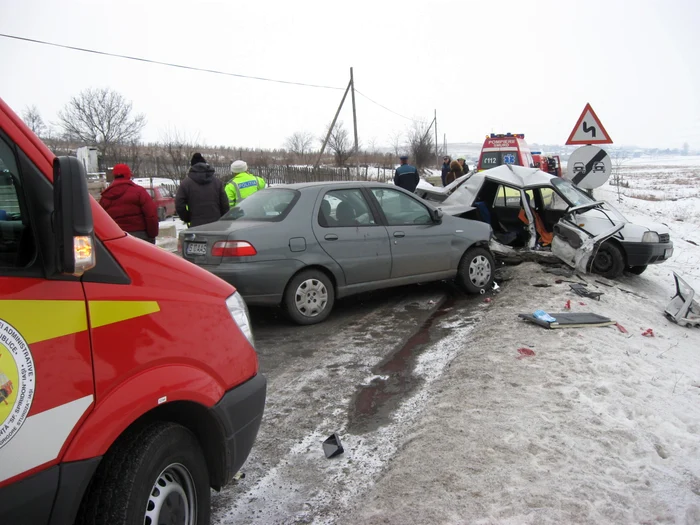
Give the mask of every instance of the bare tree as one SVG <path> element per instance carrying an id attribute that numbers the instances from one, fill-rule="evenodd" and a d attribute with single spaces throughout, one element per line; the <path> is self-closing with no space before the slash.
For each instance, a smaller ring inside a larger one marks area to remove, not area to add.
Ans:
<path id="1" fill-rule="evenodd" d="M 97 147 L 104 160 L 110 162 L 116 161 L 115 152 L 118 145 L 127 145 L 139 139 L 140 134 L 146 123 L 145 114 L 132 114 L 132 103 L 128 101 L 119 93 L 108 88 L 96 88 L 83 90 L 78 96 L 73 97 L 58 114 L 59 120 L 65 134 L 70 137 L 81 141 L 88 145 Z"/>
<path id="2" fill-rule="evenodd" d="M 432 128 L 428 124 L 415 121 L 412 128 L 408 132 L 408 144 L 414 165 L 419 169 L 423 169 L 427 166 L 432 165 L 434 160 L 434 139 L 430 132 Z"/>
<path id="3" fill-rule="evenodd" d="M 30 128 L 33 133 L 42 138 L 47 133 L 47 128 L 35 104 L 31 106 L 26 106 L 22 112 L 21 116 L 26 125 Z"/>
<path id="4" fill-rule="evenodd" d="M 327 146 L 333 154 L 336 166 L 340 167 L 344 166 L 347 161 L 351 156 L 354 148 L 351 144 L 348 131 L 344 127 L 342 122 L 338 121 L 330 134 Z M 326 134 L 329 132 L 327 127 Z"/>
<path id="5" fill-rule="evenodd" d="M 397 157 L 401 154 L 403 146 L 403 132 L 397 131 L 390 135 L 390 145 L 392 150 L 396 157 Z"/>
<path id="6" fill-rule="evenodd" d="M 297 157 L 297 161 L 301 163 L 306 163 L 312 147 L 314 139 L 312 134 L 306 131 L 299 131 L 294 133 L 286 139 L 285 146 L 287 149 Z"/>
<path id="7" fill-rule="evenodd" d="M 199 139 L 197 135 L 191 136 L 174 128 L 168 129 L 161 133 L 161 140 L 157 146 L 157 150 L 156 159 L 159 175 L 165 177 L 175 180 L 182 180 L 187 174 L 189 170 L 190 160 L 192 156 L 200 147 L 198 145 Z"/>
<path id="8" fill-rule="evenodd" d="M 612 161 L 612 180 L 611 184 L 617 186 L 618 202 L 622 202 L 621 187 L 625 185 L 623 178 L 622 168 L 624 164 L 629 158 L 627 154 L 622 150 L 618 149 L 611 155 Z M 626 187 L 629 187 L 628 182 Z"/>

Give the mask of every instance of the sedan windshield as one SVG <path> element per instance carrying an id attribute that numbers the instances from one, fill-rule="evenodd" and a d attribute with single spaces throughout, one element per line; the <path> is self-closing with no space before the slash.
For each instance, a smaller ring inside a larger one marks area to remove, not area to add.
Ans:
<path id="1" fill-rule="evenodd" d="M 567 180 L 559 178 L 554 178 L 550 181 L 571 204 L 574 207 L 593 203 L 596 202 Z"/>
<path id="2" fill-rule="evenodd" d="M 220 220 L 236 220 L 265 221 L 281 221 L 286 216 L 293 206 L 297 199 L 298 193 L 297 191 L 286 189 L 265 189 L 252 194 L 224 215 Z"/>

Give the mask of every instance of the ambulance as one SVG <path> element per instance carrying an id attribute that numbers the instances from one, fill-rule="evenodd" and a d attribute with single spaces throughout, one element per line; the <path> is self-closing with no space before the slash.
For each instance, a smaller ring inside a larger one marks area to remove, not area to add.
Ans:
<path id="1" fill-rule="evenodd" d="M 486 136 L 480 155 L 477 167 L 478 172 L 506 164 L 528 167 L 534 167 L 534 162 L 528 144 L 526 143 L 524 134 L 497 134 L 491 133 L 490 136 Z"/>
<path id="2" fill-rule="evenodd" d="M 244 463 L 257 436 L 266 398 L 266 379 L 260 372 L 246 304 L 232 286 L 183 259 L 124 233 L 89 195 L 84 168 L 75 157 L 55 157 L 0 98 L 0 367 L 5 397 L 0 405 L 0 525 L 132 524 L 167 524 L 200 525 L 209 523 L 211 488 L 218 490 L 229 482 Z"/>

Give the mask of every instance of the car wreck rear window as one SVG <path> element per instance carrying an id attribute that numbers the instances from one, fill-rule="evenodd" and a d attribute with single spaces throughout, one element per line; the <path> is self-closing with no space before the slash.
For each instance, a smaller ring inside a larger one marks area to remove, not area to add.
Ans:
<path id="1" fill-rule="evenodd" d="M 292 208 L 298 199 L 299 192 L 287 189 L 264 189 L 252 194 L 226 213 L 220 220 L 235 220 L 264 221 L 273 222 L 283 220 Z"/>
<path id="2" fill-rule="evenodd" d="M 577 188 L 570 182 L 567 180 L 558 178 L 554 178 L 550 181 L 559 191 L 574 207 L 589 204 L 595 202 L 594 200 Z"/>

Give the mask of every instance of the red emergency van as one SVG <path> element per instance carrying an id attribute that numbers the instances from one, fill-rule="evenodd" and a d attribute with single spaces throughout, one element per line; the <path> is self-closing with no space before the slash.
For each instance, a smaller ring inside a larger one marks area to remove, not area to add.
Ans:
<path id="1" fill-rule="evenodd" d="M 88 194 L 84 168 L 74 157 L 56 158 L 0 98 L 0 369 L 13 388 L 0 407 L 0 524 L 199 524 L 209 523 L 210 487 L 218 490 L 231 480 L 247 457 L 258 432 L 266 396 L 266 379 L 260 374 L 246 305 L 233 287 L 209 273 L 161 249 L 124 233 Z"/>
<path id="2" fill-rule="evenodd" d="M 477 167 L 478 172 L 505 164 L 517 165 L 527 167 L 534 167 L 533 161 L 528 144 L 526 143 L 524 134 L 492 134 L 486 137 L 482 148 Z"/>

